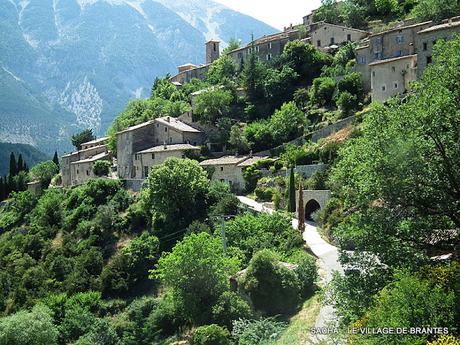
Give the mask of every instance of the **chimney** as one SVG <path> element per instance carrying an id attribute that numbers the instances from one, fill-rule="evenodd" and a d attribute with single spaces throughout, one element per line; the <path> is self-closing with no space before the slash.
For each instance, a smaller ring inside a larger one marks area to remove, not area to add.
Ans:
<path id="1" fill-rule="evenodd" d="M 166 120 L 169 124 L 170 120 L 170 116 L 167 116 L 166 119 Z"/>

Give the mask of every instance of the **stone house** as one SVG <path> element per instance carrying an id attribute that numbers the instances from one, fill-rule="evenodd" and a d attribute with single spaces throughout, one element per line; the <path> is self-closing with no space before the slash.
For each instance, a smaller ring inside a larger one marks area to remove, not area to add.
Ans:
<path id="1" fill-rule="evenodd" d="M 400 26 L 378 33 L 370 35 L 361 45 L 356 51 L 356 61 L 355 70 L 361 73 L 365 90 L 370 92 L 371 88 L 371 71 L 370 64 L 376 61 L 395 58 L 417 54 L 416 41 L 418 32 L 432 25 L 432 21 Z"/>
<path id="2" fill-rule="evenodd" d="M 179 66 L 178 67 L 178 73 L 174 76 L 170 78 L 171 82 L 182 85 L 189 82 L 193 79 L 198 78 L 196 79 L 204 80 L 209 69 L 210 64 L 220 57 L 220 42 L 215 40 L 211 40 L 205 43 L 206 55 L 206 64 L 202 65 L 197 65 L 189 63 Z"/>
<path id="3" fill-rule="evenodd" d="M 108 149 L 105 143 L 107 139 L 106 137 L 86 143 L 81 144 L 82 149 L 78 151 L 71 153 L 65 155 L 61 157 L 61 163 L 60 163 L 62 179 L 62 186 L 68 186 L 75 185 L 77 180 L 79 180 L 76 175 L 76 169 L 72 169 L 72 164 L 84 160 L 86 160 L 103 153 L 108 153 Z"/>
<path id="4" fill-rule="evenodd" d="M 443 39 L 448 40 L 452 39 L 455 34 L 460 34 L 460 17 L 456 17 L 450 19 L 443 23 L 419 31 L 417 35 L 417 74 L 418 78 L 421 77 L 425 69 L 432 61 L 433 48 L 437 40 Z"/>
<path id="5" fill-rule="evenodd" d="M 408 90 L 410 82 L 416 80 L 417 76 L 417 55 L 410 55 L 372 62 L 369 66 L 371 73 L 371 85 L 372 99 L 375 101 L 380 101 L 382 102 L 393 96 L 404 93 Z"/>
<path id="6" fill-rule="evenodd" d="M 320 50 L 324 51 L 328 51 L 329 49 L 337 47 L 342 44 L 348 42 L 354 42 L 359 41 L 369 36 L 369 32 L 344 26 L 322 22 L 318 22 L 310 25 L 309 28 L 310 36 L 310 40 L 313 46 Z"/>
<path id="7" fill-rule="evenodd" d="M 169 145 L 163 144 L 165 145 L 155 146 L 135 153 L 134 159 L 135 175 L 133 178 L 138 179 L 143 179 L 147 178 L 150 171 L 152 167 L 162 164 L 166 159 L 171 157 L 182 158 L 186 158 L 186 152 L 192 152 L 199 153 L 200 149 L 199 147 L 188 144 L 177 144 Z"/>
<path id="8" fill-rule="evenodd" d="M 204 137 L 201 131 L 175 118 L 169 117 L 162 117 L 131 127 L 117 133 L 117 154 L 118 176 L 123 179 L 131 179 L 140 175 L 136 172 L 134 163 L 135 155 L 139 152 L 156 146 L 178 144 L 191 144 L 195 146 L 200 145 L 204 142 Z"/>
<path id="9" fill-rule="evenodd" d="M 301 35 L 300 31 L 290 26 L 282 32 L 264 36 L 255 40 L 244 47 L 239 48 L 232 51 L 229 54 L 240 68 L 251 53 L 255 53 L 259 60 L 262 61 L 268 62 L 281 55 L 286 44 L 291 41 L 300 39 Z"/>
<path id="10" fill-rule="evenodd" d="M 106 151 L 84 159 L 77 161 L 71 163 L 71 172 L 72 180 L 71 185 L 78 185 L 83 183 L 93 178 L 98 178 L 93 172 L 93 167 L 94 163 L 100 160 L 105 160 L 110 161 L 111 157 L 110 153 Z"/>
<path id="11" fill-rule="evenodd" d="M 212 173 L 211 180 L 216 181 L 221 181 L 229 184 L 233 190 L 238 192 L 244 190 L 245 186 L 245 179 L 244 181 L 243 173 L 246 168 L 260 160 L 268 158 L 267 156 L 226 156 L 219 158 L 206 160 L 200 163 L 200 166 L 206 169 L 211 169 Z"/>

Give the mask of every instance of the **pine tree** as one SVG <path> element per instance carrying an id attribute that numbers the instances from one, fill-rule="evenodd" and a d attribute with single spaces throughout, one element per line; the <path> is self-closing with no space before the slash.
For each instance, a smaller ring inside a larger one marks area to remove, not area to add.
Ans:
<path id="1" fill-rule="evenodd" d="M 13 152 L 12 151 L 10 155 L 10 159 L 9 172 L 10 176 L 16 176 L 18 172 L 17 167 L 16 160 L 15 156 Z"/>
<path id="2" fill-rule="evenodd" d="M 298 223 L 298 228 L 302 235 L 305 230 L 305 208 L 303 196 L 303 179 L 301 178 L 299 182 L 299 191 L 298 210 L 298 219 L 299 225 Z"/>
<path id="3" fill-rule="evenodd" d="M 288 203 L 287 208 L 288 206 L 288 212 L 295 212 L 296 208 L 295 196 L 296 190 L 295 184 L 294 169 L 295 168 L 291 167 L 290 174 L 289 184 L 288 189 Z"/>
<path id="4" fill-rule="evenodd" d="M 24 170 L 24 164 L 22 156 L 22 154 L 19 154 L 18 160 L 17 163 L 17 173 L 18 173 Z"/>
<path id="5" fill-rule="evenodd" d="M 60 167 L 59 162 L 59 160 L 58 155 L 56 150 L 53 157 L 53 162 L 56 164 L 58 168 Z"/>

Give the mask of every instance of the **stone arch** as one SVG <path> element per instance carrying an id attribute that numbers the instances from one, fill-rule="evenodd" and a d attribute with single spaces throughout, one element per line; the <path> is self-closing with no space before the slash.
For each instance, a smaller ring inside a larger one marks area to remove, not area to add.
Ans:
<path id="1" fill-rule="evenodd" d="M 306 203 L 305 208 L 305 219 L 308 221 L 313 221 L 312 216 L 313 213 L 321 209 L 321 205 L 320 204 L 317 200 L 313 199 L 311 199 Z"/>

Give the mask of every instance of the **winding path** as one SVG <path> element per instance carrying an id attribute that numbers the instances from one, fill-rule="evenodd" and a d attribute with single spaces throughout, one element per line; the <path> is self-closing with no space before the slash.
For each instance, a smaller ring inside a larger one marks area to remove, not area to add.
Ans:
<path id="1" fill-rule="evenodd" d="M 320 269 L 320 274 L 322 278 L 321 284 L 326 285 L 332 278 L 333 271 L 337 271 L 343 273 L 343 269 L 338 260 L 338 249 L 324 240 L 322 238 L 318 232 L 316 227 L 311 223 L 305 223 L 306 228 L 303 234 L 303 238 L 311 250 L 318 258 Z M 329 305 L 322 305 L 315 324 L 315 329 L 324 328 L 322 329 L 335 327 L 337 322 L 337 317 L 333 307 Z M 274 210 L 266 207 L 259 203 L 249 198 L 242 196 L 237 196 L 240 202 L 257 212 L 263 212 L 271 214 Z M 318 336 L 312 336 L 311 343 L 315 344 L 324 339 L 324 336 L 316 335 Z M 292 219 L 292 226 L 296 229 L 298 229 L 298 219 Z"/>

